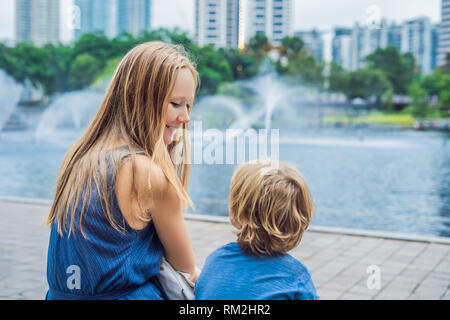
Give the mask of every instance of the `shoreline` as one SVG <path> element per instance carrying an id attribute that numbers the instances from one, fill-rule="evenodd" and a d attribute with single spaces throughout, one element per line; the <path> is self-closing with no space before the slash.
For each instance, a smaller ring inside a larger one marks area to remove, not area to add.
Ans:
<path id="1" fill-rule="evenodd" d="M 425 235 L 396 232 L 391 232 L 380 230 L 357 229 L 337 227 L 319 226 L 310 226 L 307 230 L 310 232 L 342 235 L 374 238 L 394 240 L 416 242 L 442 244 L 450 244 L 450 237 L 445 237 Z M 0 202 L 5 202 L 45 206 L 49 206 L 52 204 L 52 200 L 44 199 L 0 196 Z M 185 213 L 184 215 L 186 220 L 188 220 L 215 223 L 230 224 L 228 217 L 203 214 Z"/>

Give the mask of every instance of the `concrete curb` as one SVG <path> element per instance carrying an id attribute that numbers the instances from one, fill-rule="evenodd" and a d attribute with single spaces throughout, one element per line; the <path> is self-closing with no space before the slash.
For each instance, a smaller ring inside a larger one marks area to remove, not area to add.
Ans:
<path id="1" fill-rule="evenodd" d="M 351 229 L 335 227 L 317 226 L 310 226 L 307 231 L 311 232 L 337 234 L 352 236 L 376 238 L 405 241 L 430 243 L 450 245 L 450 238 L 444 237 L 425 236 L 421 235 L 380 231 L 357 229 Z M 53 200 L 43 199 L 26 198 L 16 197 L 0 197 L 0 202 L 8 202 L 24 204 L 47 206 L 51 206 Z M 186 213 L 184 217 L 188 220 L 202 221 L 216 223 L 230 223 L 228 217 L 209 215 Z"/>

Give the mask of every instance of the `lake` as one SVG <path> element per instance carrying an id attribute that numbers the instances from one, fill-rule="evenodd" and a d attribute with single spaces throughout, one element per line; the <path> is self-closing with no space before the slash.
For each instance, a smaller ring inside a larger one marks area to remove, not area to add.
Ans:
<path id="1" fill-rule="evenodd" d="M 449 133 L 425 131 L 384 129 L 356 129 L 334 128 L 330 129 L 311 129 L 299 130 L 294 134 L 286 130 L 280 130 L 279 158 L 296 166 L 306 178 L 314 199 L 316 211 L 312 225 L 362 229 L 450 237 L 450 152 Z M 35 142 L 31 131 L 12 131 L 0 133 L 0 196 L 52 199 L 58 170 L 69 143 Z M 194 213 L 224 216 L 228 214 L 227 203 L 230 181 L 235 165 L 192 164 L 189 193 L 195 205 Z"/>

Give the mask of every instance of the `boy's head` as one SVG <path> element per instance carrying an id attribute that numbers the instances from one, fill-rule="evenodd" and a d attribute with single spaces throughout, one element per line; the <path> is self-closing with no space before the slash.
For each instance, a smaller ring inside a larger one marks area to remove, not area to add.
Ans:
<path id="1" fill-rule="evenodd" d="M 230 217 L 232 224 L 237 228 L 238 244 L 245 253 L 251 253 L 258 256 L 263 255 L 273 256 L 283 254 L 298 246 L 304 232 L 310 223 L 314 209 L 313 200 L 305 180 L 299 171 L 289 164 L 280 162 L 271 170 L 273 163 L 268 162 L 245 163 L 237 169 L 232 178 L 229 201 Z"/>

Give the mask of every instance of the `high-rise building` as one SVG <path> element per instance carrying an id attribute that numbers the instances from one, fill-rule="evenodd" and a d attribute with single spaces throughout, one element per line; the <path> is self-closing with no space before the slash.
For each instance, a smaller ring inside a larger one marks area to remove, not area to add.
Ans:
<path id="1" fill-rule="evenodd" d="M 293 9 L 291 0 L 195 0 L 195 36 L 196 42 L 200 45 L 210 44 L 219 47 L 225 47 L 229 46 L 242 48 L 248 40 L 258 34 L 262 34 L 266 35 L 269 41 L 275 45 L 279 45 L 283 37 L 287 35 L 292 35 L 292 19 Z"/>
<path id="2" fill-rule="evenodd" d="M 432 25 L 431 44 L 431 69 L 434 70 L 437 66 L 438 68 L 439 47 L 439 40 L 440 24 L 434 24 Z"/>
<path id="3" fill-rule="evenodd" d="M 309 50 L 316 60 L 321 61 L 325 58 L 323 53 L 324 47 L 324 43 L 323 39 L 322 34 L 321 32 L 315 29 L 314 29 L 310 31 L 299 31 L 295 32 L 295 35 L 302 39 L 307 49 Z"/>
<path id="4" fill-rule="evenodd" d="M 352 30 L 351 50 L 350 65 L 350 70 L 355 70 L 364 66 L 364 61 L 366 57 L 378 48 L 384 48 L 390 45 L 394 45 L 390 40 L 395 40 L 392 36 L 393 34 L 391 28 L 395 28 L 395 26 L 389 27 L 385 19 L 381 19 L 379 25 L 371 27 L 365 26 L 361 26 L 356 22 Z"/>
<path id="5" fill-rule="evenodd" d="M 75 0 L 74 3 L 79 9 L 80 15 L 80 23 L 79 28 L 75 28 L 75 39 L 78 39 L 82 35 L 86 33 L 91 33 L 99 31 L 103 32 L 108 37 L 114 37 L 116 34 L 116 27 L 117 17 L 115 16 L 116 10 L 115 11 L 116 0 L 104 0 L 100 1 L 84 0 Z"/>
<path id="6" fill-rule="evenodd" d="M 132 34 L 136 36 L 143 30 L 151 30 L 151 10 L 152 0 L 117 0 L 117 33 L 127 32 Z"/>
<path id="7" fill-rule="evenodd" d="M 195 40 L 200 46 L 209 45 L 213 45 L 216 47 L 232 47 L 237 48 L 239 42 L 240 22 L 239 18 L 241 13 L 240 6 L 240 0 L 195 0 Z"/>
<path id="8" fill-rule="evenodd" d="M 16 0 L 15 6 L 15 23 L 16 27 L 15 32 L 15 38 L 16 42 L 30 42 L 38 46 L 42 46 L 49 43 L 57 44 L 60 40 L 60 0 Z"/>
<path id="9" fill-rule="evenodd" d="M 280 43 L 282 38 L 287 35 L 291 35 L 292 31 L 292 19 L 293 9 L 291 0 L 249 0 L 246 17 L 247 20 L 245 26 L 246 40 L 258 34 L 265 34 L 269 40 L 271 42 L 276 45 Z"/>
<path id="10" fill-rule="evenodd" d="M 293 11 L 293 0 L 248 0 L 247 12 L 245 15 L 245 39 L 247 40 L 258 34 L 264 34 L 272 44 L 276 45 L 280 44 L 283 37 L 288 35 L 292 35 Z"/>
<path id="11" fill-rule="evenodd" d="M 348 28 L 338 27 L 334 29 L 334 36 L 332 40 L 332 61 L 340 65 L 345 69 L 351 69 L 351 54 L 352 52 L 351 47 L 352 33 L 352 29 Z"/>
<path id="12" fill-rule="evenodd" d="M 439 31 L 438 58 L 437 64 L 440 66 L 445 63 L 447 54 L 450 54 L 450 0 L 441 0 L 441 22 Z"/>
<path id="13" fill-rule="evenodd" d="M 388 25 L 385 19 L 381 20 L 379 26 L 372 28 L 365 26 L 360 26 L 357 22 L 352 29 L 340 28 L 336 28 L 332 46 L 332 55 L 333 61 L 342 65 L 345 69 L 354 70 L 364 67 L 366 57 L 378 48 L 385 48 L 388 46 L 393 46 L 403 53 L 409 52 L 414 56 L 416 65 L 419 67 L 419 71 L 424 74 L 430 73 L 435 67 L 437 62 L 437 56 L 438 26 L 431 24 L 429 18 L 423 17 L 406 21 L 400 25 L 393 24 Z"/>
<path id="14" fill-rule="evenodd" d="M 403 23 L 402 28 L 402 40 L 401 51 L 405 53 L 409 52 L 414 56 L 416 65 L 418 66 L 421 74 L 429 74 L 432 70 L 432 26 L 429 18 L 425 17 L 420 17 L 415 19 L 409 20 Z"/>
<path id="15" fill-rule="evenodd" d="M 392 24 L 388 27 L 388 31 L 387 36 L 388 37 L 387 42 L 388 46 L 392 46 L 396 47 L 400 52 L 401 50 L 402 36 L 402 26 L 400 25 Z"/>

